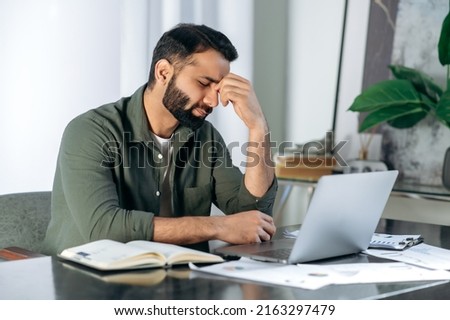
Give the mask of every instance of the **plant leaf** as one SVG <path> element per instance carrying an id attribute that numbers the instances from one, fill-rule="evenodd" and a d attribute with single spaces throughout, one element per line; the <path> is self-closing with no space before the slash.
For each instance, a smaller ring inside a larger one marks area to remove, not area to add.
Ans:
<path id="1" fill-rule="evenodd" d="M 402 121 L 403 125 L 402 128 L 405 128 L 409 126 L 412 126 L 426 116 L 427 112 L 420 105 L 412 104 L 405 104 L 401 105 L 393 106 L 388 106 L 374 111 L 367 115 L 367 116 L 361 124 L 359 128 L 359 132 L 362 132 L 374 126 L 384 122 L 391 121 L 391 122 L 395 119 L 404 118 Z"/>
<path id="2" fill-rule="evenodd" d="M 436 114 L 437 118 L 443 122 L 450 128 L 450 89 L 448 89 L 442 96 L 436 108 Z"/>
<path id="3" fill-rule="evenodd" d="M 397 79 L 404 80 L 409 80 L 413 84 L 417 91 L 426 95 L 433 101 L 436 102 L 438 101 L 443 92 L 442 88 L 437 84 L 433 80 L 433 79 L 424 73 L 414 69 L 398 65 L 390 65 L 389 67 L 393 74 Z"/>
<path id="4" fill-rule="evenodd" d="M 423 103 L 418 93 L 412 84 L 406 80 L 386 80 L 373 85 L 368 88 L 356 97 L 349 109 L 350 111 L 361 112 L 373 111 L 385 107 L 409 104 L 417 104 L 419 105 Z"/>
<path id="5" fill-rule="evenodd" d="M 437 103 L 431 100 L 427 95 L 420 93 L 420 96 L 422 100 L 424 106 L 425 105 L 428 109 L 428 110 L 431 109 L 435 110 L 437 106 Z"/>
<path id="6" fill-rule="evenodd" d="M 440 36 L 438 44 L 438 54 L 440 63 L 444 66 L 450 64 L 450 12 L 449 12 L 443 22 Z"/>
<path id="7" fill-rule="evenodd" d="M 387 122 L 390 126 L 396 128 L 401 129 L 413 127 L 415 125 L 427 116 L 427 112 L 423 111 L 422 112 L 418 112 L 411 114 L 410 114 L 396 118 Z"/>

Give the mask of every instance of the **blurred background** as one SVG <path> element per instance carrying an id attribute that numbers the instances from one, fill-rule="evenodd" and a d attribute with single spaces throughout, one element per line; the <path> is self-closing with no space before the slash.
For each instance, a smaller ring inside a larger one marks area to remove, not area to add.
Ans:
<path id="1" fill-rule="evenodd" d="M 268 120 L 273 140 L 279 145 L 286 141 L 298 143 L 323 138 L 328 130 L 335 129 L 338 139 L 356 131 L 357 123 L 356 114 L 335 112 L 341 104 L 347 108 L 361 87 L 370 0 L 316 0 L 45 0 L 0 0 L 0 194 L 42 190 L 51 190 L 57 155 L 62 132 L 69 121 L 80 113 L 131 94 L 147 80 L 153 47 L 163 32 L 182 22 L 204 23 L 225 33 L 237 47 L 240 57 L 232 65 L 232 71 L 250 79 L 253 83 Z M 230 145 L 236 142 L 241 144 L 247 140 L 247 131 L 231 108 L 219 108 L 209 117 Z M 239 147 L 233 147 L 232 151 L 235 164 L 240 166 L 245 159 Z M 341 55 L 345 15 L 346 19 L 346 41 L 351 42 L 351 50 L 344 48 L 346 55 Z M 340 75 L 352 80 L 338 84 L 338 73 L 341 66 Z"/>

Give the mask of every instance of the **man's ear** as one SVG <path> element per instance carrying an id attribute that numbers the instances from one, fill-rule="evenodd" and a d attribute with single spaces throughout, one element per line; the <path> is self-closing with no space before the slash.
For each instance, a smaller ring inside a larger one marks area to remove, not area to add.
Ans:
<path id="1" fill-rule="evenodd" d="M 173 65 L 167 60 L 165 59 L 161 59 L 156 63 L 155 68 L 155 80 L 163 85 L 166 85 L 170 80 L 173 75 L 174 69 Z"/>

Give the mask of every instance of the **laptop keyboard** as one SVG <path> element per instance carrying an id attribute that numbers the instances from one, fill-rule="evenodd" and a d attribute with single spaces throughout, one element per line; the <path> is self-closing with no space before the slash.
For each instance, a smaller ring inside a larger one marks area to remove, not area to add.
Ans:
<path id="1" fill-rule="evenodd" d="M 259 256 L 270 257 L 282 260 L 287 260 L 289 257 L 292 250 L 293 249 L 287 248 L 285 249 L 280 249 L 270 250 L 259 252 L 258 253 Z"/>

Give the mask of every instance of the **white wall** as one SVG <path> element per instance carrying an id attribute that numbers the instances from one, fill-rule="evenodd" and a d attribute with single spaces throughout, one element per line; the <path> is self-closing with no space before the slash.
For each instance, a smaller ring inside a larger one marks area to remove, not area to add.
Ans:
<path id="1" fill-rule="evenodd" d="M 360 93 L 362 86 L 364 62 L 369 13 L 370 0 L 349 0 L 348 6 L 346 30 L 341 75 L 337 117 L 335 142 L 356 138 L 358 121 L 356 113 L 346 111 L 356 96 Z M 291 100 L 290 109 L 290 117 L 295 119 L 288 121 L 290 138 L 299 143 L 299 137 L 307 137 L 310 139 L 322 138 L 317 131 L 313 137 L 315 121 L 297 126 L 295 120 L 301 119 L 303 112 L 307 112 L 313 101 L 331 101 L 331 96 L 334 100 L 334 92 L 305 92 L 303 88 L 299 87 L 288 96 Z M 300 224 L 304 219 L 309 201 L 309 189 L 302 187 L 295 187 L 291 194 L 284 210 L 275 218 L 279 226 L 286 225 Z M 340 154 L 347 159 L 356 157 L 357 150 L 352 150 L 349 142 Z M 293 110 L 291 104 L 295 102 L 298 109 Z M 308 87 L 307 79 L 294 81 L 304 81 L 306 87 Z M 322 74 L 331 74 L 332 72 L 327 73 L 326 70 L 322 70 Z M 310 99 L 309 105 L 304 99 Z M 321 117 L 319 112 L 315 117 Z M 328 93 L 328 97 L 322 96 Z M 313 110 L 309 112 L 317 112 Z"/>
<path id="2" fill-rule="evenodd" d="M 297 143 L 303 143 L 324 138 L 327 131 L 332 130 L 333 110 L 334 110 L 339 58 L 344 10 L 344 0 L 291 0 L 289 11 L 289 35 L 288 40 L 289 46 L 288 57 L 287 84 L 288 88 L 287 103 L 287 114 L 286 121 L 288 126 L 287 135 L 287 140 Z"/>
<path id="3" fill-rule="evenodd" d="M 358 122 L 358 113 L 347 111 L 357 95 L 361 93 L 363 79 L 365 54 L 367 37 L 370 4 L 370 0 L 349 0 L 347 16 L 347 22 L 344 46 L 339 95 L 336 125 L 336 130 L 335 141 L 349 141 L 341 151 L 341 155 L 346 159 L 356 158 L 358 154 L 359 144 L 359 140 L 357 136 Z"/>
<path id="4" fill-rule="evenodd" d="M 0 144 L 1 151 L 0 162 L 0 194 L 8 193 L 51 189 L 59 143 L 64 127 L 77 114 L 108 101 L 119 99 L 120 76 L 120 0 L 68 0 L 64 1 L 48 0 L 1 0 L 0 5 Z"/>
<path id="5" fill-rule="evenodd" d="M 227 35 L 235 46 L 239 54 L 239 58 L 231 64 L 231 72 L 236 73 L 248 79 L 252 80 L 253 68 L 253 0 L 228 0 L 224 1 L 217 1 L 217 9 L 218 15 L 217 28 Z M 211 116 L 210 120 L 221 133 L 224 139 L 227 144 L 238 142 L 241 147 L 248 139 L 248 132 L 247 128 L 230 105 L 225 108 L 218 107 Z M 240 147 L 231 149 L 232 160 L 234 164 L 238 166 L 244 171 L 244 164 L 246 157 Z"/>
<path id="6" fill-rule="evenodd" d="M 120 13 L 121 20 L 115 22 L 120 25 L 120 73 L 119 77 L 120 85 L 120 97 L 128 96 L 147 81 L 151 59 L 151 51 L 149 43 L 150 39 L 149 34 L 150 27 L 149 22 L 150 9 L 148 0 L 121 0 Z M 156 45 L 156 38 L 152 46 Z"/>
<path id="7" fill-rule="evenodd" d="M 340 47 L 344 8 L 344 0 L 291 0 L 289 11 L 289 36 L 288 41 L 291 46 L 288 53 L 287 85 L 288 89 L 287 100 L 287 140 L 300 143 L 323 138 L 327 130 L 331 129 L 332 117 L 332 111 L 334 107 L 337 81 L 338 61 Z M 370 0 L 349 0 L 348 4 L 346 32 L 342 65 L 335 140 L 348 140 L 352 138 L 357 141 L 357 113 L 346 112 L 356 96 L 361 93 L 370 4 Z M 349 143 L 343 151 L 346 158 L 357 157 L 357 148 Z"/>
<path id="8" fill-rule="evenodd" d="M 253 0 L 39 0 L 1 0 L 0 5 L 0 163 L 0 194 L 44 190 L 51 190 L 60 140 L 64 129 L 68 122 L 80 113 L 131 94 L 147 80 L 152 51 L 162 33 L 180 22 L 204 23 L 223 31 L 236 46 L 240 54 L 239 60 L 232 64 L 232 71 L 251 79 L 253 63 L 252 58 L 253 28 Z M 238 141 L 241 145 L 247 138 L 247 130 L 231 108 L 220 108 L 211 119 L 222 133 L 227 142 Z M 233 154 L 236 165 L 246 160 L 239 149 L 235 149 Z"/>
<path id="9" fill-rule="evenodd" d="M 251 79 L 253 72 L 253 0 L 170 0 L 95 0 L 1 0 L 0 5 L 0 151 L 0 194 L 51 189 L 59 143 L 64 128 L 73 117 L 87 110 L 129 94 L 146 81 L 153 47 L 163 31 L 181 21 L 205 23 L 224 31 L 236 45 L 241 57 L 233 64 L 231 70 Z M 289 60 L 288 96 L 287 139 L 297 142 L 323 137 L 323 128 L 316 132 L 320 119 L 331 124 L 331 113 L 323 111 L 322 107 L 334 103 L 334 88 L 325 92 L 321 87 L 322 81 L 329 80 L 334 84 L 337 60 L 323 58 L 324 50 L 319 46 L 323 32 L 335 32 L 334 42 L 337 51 L 340 39 L 341 22 L 331 18 L 326 14 L 317 17 L 315 9 L 325 5 L 329 11 L 342 10 L 342 0 L 322 0 L 318 1 L 290 0 L 290 16 L 285 18 L 291 20 L 289 37 L 299 37 L 301 44 L 292 48 Z M 362 71 L 369 0 L 350 0 L 351 17 L 348 28 L 349 39 L 346 47 L 338 123 L 338 137 L 343 138 L 356 131 L 356 114 L 344 112 L 361 87 Z M 210 117 L 228 142 L 246 140 L 246 130 L 230 108 L 221 108 Z M 318 121 L 302 123 L 302 112 L 313 113 Z M 245 160 L 239 149 L 234 149 L 235 164 Z M 317 74 L 316 78 L 302 77 L 306 72 L 305 67 Z M 300 50 L 306 47 L 317 49 L 306 53 Z M 313 26 L 303 27 L 308 22 Z M 330 28 L 330 23 L 339 26 Z"/>

